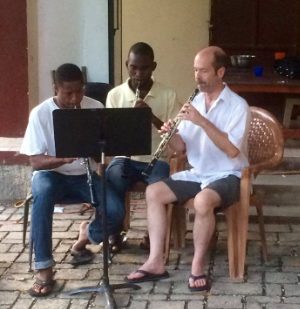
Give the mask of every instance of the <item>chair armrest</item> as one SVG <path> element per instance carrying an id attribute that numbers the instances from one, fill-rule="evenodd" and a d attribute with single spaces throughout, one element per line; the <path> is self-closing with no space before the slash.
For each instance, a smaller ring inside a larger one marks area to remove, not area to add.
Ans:
<path id="1" fill-rule="evenodd" d="M 269 168 L 274 167 L 280 164 L 282 160 L 282 155 L 278 155 L 280 154 L 276 155 L 270 159 L 263 162 L 252 165 L 248 167 L 253 175 L 258 175 L 261 171 Z"/>
<path id="2" fill-rule="evenodd" d="M 170 163 L 170 175 L 171 175 L 178 172 L 182 171 L 185 169 L 185 165 L 187 162 L 187 155 L 185 154 L 176 154 L 172 156 Z"/>

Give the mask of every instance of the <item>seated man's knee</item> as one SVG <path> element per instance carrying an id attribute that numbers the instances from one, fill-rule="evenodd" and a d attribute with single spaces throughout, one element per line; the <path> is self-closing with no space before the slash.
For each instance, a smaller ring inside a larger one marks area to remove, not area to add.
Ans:
<path id="1" fill-rule="evenodd" d="M 218 200 L 217 196 L 211 195 L 209 191 L 208 193 L 207 190 L 204 190 L 197 194 L 194 201 L 194 207 L 197 214 L 201 216 L 206 216 L 214 212 L 214 208 L 218 206 Z"/>
<path id="2" fill-rule="evenodd" d="M 146 197 L 147 203 L 152 202 L 157 203 L 161 204 L 159 203 L 167 204 L 172 202 L 172 197 L 171 199 L 170 195 L 173 194 L 171 190 L 169 188 L 164 182 L 160 181 L 149 185 L 146 189 Z"/>
<path id="3" fill-rule="evenodd" d="M 53 193 L 57 188 L 57 187 L 51 176 L 49 172 L 37 172 L 33 177 L 31 187 L 32 185 L 32 189 L 34 196 L 36 196 L 41 194 L 44 195 L 48 195 Z"/>

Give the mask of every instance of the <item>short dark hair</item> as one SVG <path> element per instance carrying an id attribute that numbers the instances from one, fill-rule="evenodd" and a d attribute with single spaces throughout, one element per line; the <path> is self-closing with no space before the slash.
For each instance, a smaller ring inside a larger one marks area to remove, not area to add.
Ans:
<path id="1" fill-rule="evenodd" d="M 229 58 L 225 52 L 217 51 L 215 51 L 214 54 L 214 59 L 212 65 L 217 73 L 220 68 L 225 67 L 226 70 L 229 64 Z"/>
<path id="2" fill-rule="evenodd" d="M 55 72 L 55 78 L 54 82 L 56 86 L 61 85 L 65 82 L 81 81 L 83 84 L 83 76 L 81 71 L 79 67 L 75 65 L 70 63 L 66 63 L 58 67 Z"/>
<path id="3" fill-rule="evenodd" d="M 146 43 L 142 42 L 139 42 L 135 44 L 129 49 L 128 56 L 129 58 L 130 53 L 133 53 L 139 55 L 145 55 L 150 57 L 153 62 L 154 60 L 154 52 L 151 46 Z"/>

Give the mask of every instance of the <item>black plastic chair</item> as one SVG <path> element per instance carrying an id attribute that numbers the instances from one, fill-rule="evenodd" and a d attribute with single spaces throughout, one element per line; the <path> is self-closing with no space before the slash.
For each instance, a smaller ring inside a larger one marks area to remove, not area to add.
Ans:
<path id="1" fill-rule="evenodd" d="M 87 82 L 85 86 L 85 94 L 86 96 L 99 101 L 104 105 L 105 105 L 108 92 L 113 88 L 113 86 L 109 84 L 97 82 Z"/>

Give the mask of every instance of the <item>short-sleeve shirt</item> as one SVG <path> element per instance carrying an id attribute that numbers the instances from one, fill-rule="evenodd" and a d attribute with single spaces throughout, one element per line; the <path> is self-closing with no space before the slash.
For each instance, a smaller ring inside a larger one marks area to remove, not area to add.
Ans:
<path id="1" fill-rule="evenodd" d="M 25 134 L 21 148 L 20 153 L 30 156 L 42 154 L 52 156 L 56 156 L 55 142 L 54 137 L 53 119 L 52 112 L 59 108 L 54 102 L 53 98 L 50 98 L 45 101 L 33 109 L 30 114 L 29 121 Z M 85 173 L 85 166 L 82 164 L 80 159 L 69 164 L 65 164 L 51 170 L 59 173 L 69 175 L 80 175 Z M 82 109 L 93 108 L 104 108 L 103 104 L 93 99 L 84 96 L 80 104 Z M 90 160 L 92 170 L 96 172 L 97 165 L 94 160 Z"/>
<path id="2" fill-rule="evenodd" d="M 153 84 L 147 96 L 143 99 L 146 104 L 152 109 L 152 113 L 159 119 L 163 122 L 165 122 L 170 119 L 174 119 L 177 115 L 181 107 L 177 99 L 177 95 L 173 90 L 159 82 L 153 81 Z M 106 104 L 106 108 L 124 108 L 133 107 L 135 102 L 135 94 L 129 86 L 129 78 L 127 81 L 121 85 L 111 90 L 108 94 Z M 143 156 L 132 156 L 131 159 L 136 161 L 143 162 L 151 162 L 152 157 L 159 145 L 161 141 L 161 137 L 159 133 L 157 128 L 152 124 L 152 154 Z M 167 161 L 167 155 L 166 150 L 159 159 L 162 160 Z"/>
<path id="3" fill-rule="evenodd" d="M 247 102 L 242 98 L 230 90 L 225 83 L 225 86 L 218 98 L 213 104 L 208 112 L 206 110 L 205 101 L 205 97 L 203 93 L 198 94 L 195 98 L 192 104 L 201 114 L 204 117 L 214 124 L 219 130 L 228 134 L 228 138 L 233 145 L 240 151 L 237 157 L 231 158 L 217 147 L 202 128 L 189 121 L 185 120 L 181 121 L 178 134 L 181 136 L 186 145 L 187 155 L 189 164 L 193 167 L 190 171 L 184 171 L 171 175 L 173 179 L 187 180 L 191 181 L 200 182 L 202 189 L 210 183 L 219 179 L 224 178 L 231 174 L 241 178 L 241 172 L 243 168 L 249 165 L 247 158 L 247 137 L 251 120 L 251 116 Z"/>

